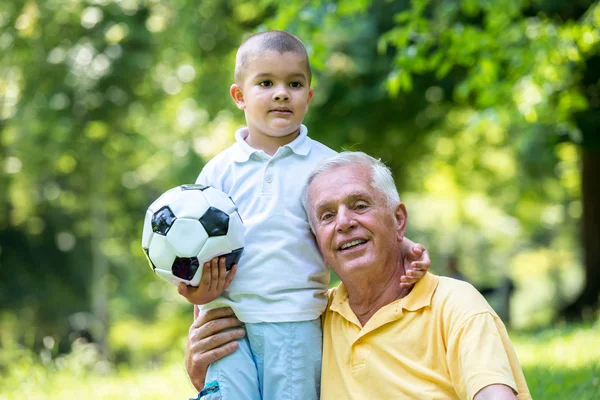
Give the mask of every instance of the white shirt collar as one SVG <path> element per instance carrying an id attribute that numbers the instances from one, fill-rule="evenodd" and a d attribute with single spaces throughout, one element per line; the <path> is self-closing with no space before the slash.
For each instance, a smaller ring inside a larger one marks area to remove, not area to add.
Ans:
<path id="1" fill-rule="evenodd" d="M 236 146 L 234 146 L 233 157 L 234 161 L 239 162 L 244 162 L 248 160 L 252 154 L 262 152 L 261 150 L 253 149 L 245 140 L 249 133 L 248 128 L 244 127 L 237 130 L 235 134 Z M 281 147 L 287 147 L 294 153 L 298 155 L 307 156 L 311 148 L 311 140 L 307 135 L 307 128 L 302 123 L 298 136 L 290 143 Z"/>

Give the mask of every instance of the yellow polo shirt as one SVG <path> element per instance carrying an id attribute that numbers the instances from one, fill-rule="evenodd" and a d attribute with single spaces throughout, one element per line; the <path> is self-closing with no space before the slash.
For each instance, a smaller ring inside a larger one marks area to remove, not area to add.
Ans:
<path id="1" fill-rule="evenodd" d="M 491 384 L 504 384 L 516 391 L 519 399 L 531 399 L 525 379 L 503 323 L 479 292 L 468 283 L 427 273 L 415 286 L 409 295 L 382 308 L 362 327 L 349 305 L 348 294 L 343 284 L 329 292 L 329 305 L 323 317 L 323 358 L 321 400 L 370 399 L 471 399 L 481 389 Z"/>

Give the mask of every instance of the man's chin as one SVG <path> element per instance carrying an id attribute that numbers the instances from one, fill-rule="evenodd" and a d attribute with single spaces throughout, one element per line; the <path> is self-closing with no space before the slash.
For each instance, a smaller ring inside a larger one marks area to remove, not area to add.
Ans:
<path id="1" fill-rule="evenodd" d="M 370 264 L 367 258 L 363 256 L 354 257 L 342 258 L 338 259 L 340 270 L 348 272 L 359 271 L 369 267 Z"/>

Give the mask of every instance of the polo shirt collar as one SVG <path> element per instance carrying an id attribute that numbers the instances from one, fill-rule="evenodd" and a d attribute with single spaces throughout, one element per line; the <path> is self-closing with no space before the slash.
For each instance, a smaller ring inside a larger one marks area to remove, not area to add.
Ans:
<path id="1" fill-rule="evenodd" d="M 417 282 L 411 292 L 405 297 L 399 300 L 392 302 L 383 308 L 393 307 L 392 315 L 388 314 L 384 321 L 375 321 L 381 317 L 376 314 L 372 317 L 373 323 L 370 319 L 365 328 L 375 323 L 378 327 L 384 323 L 401 317 L 403 309 L 409 311 L 416 311 L 420 309 L 431 305 L 433 296 L 437 287 L 439 281 L 438 277 L 428 272 L 422 279 Z M 335 291 L 329 310 L 336 312 L 348 321 L 360 326 L 358 319 L 350 307 L 347 289 L 342 282 Z"/>
<path id="2" fill-rule="evenodd" d="M 360 322 L 357 317 L 352 310 L 349 303 L 349 299 L 347 290 L 344 284 L 340 283 L 335 292 L 329 308 L 330 311 L 339 313 L 345 320 L 351 322 L 360 327 L 361 326 Z"/>
<path id="3" fill-rule="evenodd" d="M 261 150 L 253 149 L 245 140 L 249 133 L 248 128 L 244 127 L 237 130 L 235 134 L 236 145 L 234 146 L 233 155 L 234 162 L 243 162 L 248 161 L 252 154 L 261 152 Z M 311 148 L 311 140 L 307 135 L 307 128 L 302 123 L 299 134 L 291 143 L 284 146 L 290 149 L 294 153 L 298 155 L 307 156 Z"/>
<path id="4" fill-rule="evenodd" d="M 439 281 L 438 277 L 427 272 L 423 278 L 416 283 L 412 291 L 407 296 L 400 300 L 400 306 L 408 311 L 416 311 L 427 306 L 431 306 L 433 295 L 437 287 Z"/>

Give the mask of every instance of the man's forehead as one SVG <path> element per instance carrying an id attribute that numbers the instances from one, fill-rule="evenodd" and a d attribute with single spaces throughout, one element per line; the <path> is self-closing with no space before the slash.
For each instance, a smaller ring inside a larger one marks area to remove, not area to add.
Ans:
<path id="1" fill-rule="evenodd" d="M 359 198 L 372 197 L 373 191 L 369 172 L 363 165 L 344 165 L 316 175 L 309 187 L 309 202 L 312 202 L 315 208 L 320 207 L 327 203 L 351 200 Z"/>

